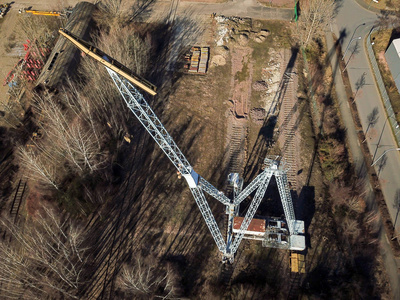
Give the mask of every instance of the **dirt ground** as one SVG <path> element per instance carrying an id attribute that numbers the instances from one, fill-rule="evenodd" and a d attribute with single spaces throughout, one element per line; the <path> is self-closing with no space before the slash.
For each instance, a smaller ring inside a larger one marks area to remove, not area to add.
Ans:
<path id="1" fill-rule="evenodd" d="M 381 0 L 374 2 L 376 1 L 370 0 L 362 0 L 369 6 L 379 9 L 385 9 L 392 10 L 399 6 L 400 5 L 400 1 L 398 0 Z"/>
<path id="2" fill-rule="evenodd" d="M 226 26 L 219 26 L 218 20 L 207 17 L 201 20 L 208 29 L 199 34 L 190 31 L 186 46 L 210 46 L 211 62 L 207 75 L 189 75 L 179 71 L 165 99 L 160 100 L 163 111 L 160 117 L 164 125 L 197 172 L 220 190 L 225 190 L 227 174 L 232 171 L 241 173 L 246 184 L 258 174 L 265 155 L 285 154 L 285 140 L 294 133 L 296 138 L 290 155 L 296 155 L 295 167 L 291 171 L 296 174 L 296 188 L 293 192 L 299 196 L 295 203 L 296 212 L 306 223 L 308 237 L 307 276 L 311 284 L 326 283 L 341 275 L 343 253 L 338 244 L 333 222 L 329 215 L 329 207 L 321 180 L 322 176 L 320 168 L 313 168 L 311 125 L 306 105 L 296 107 L 297 74 L 285 74 L 290 56 L 290 45 L 282 36 L 288 35 L 287 25 L 273 22 L 252 22 L 250 26 L 246 20 L 223 20 Z M 102 287 L 102 278 L 109 276 L 111 283 L 114 277 L 112 273 L 122 261 L 129 261 L 140 255 L 153 255 L 163 261 L 169 262 L 178 269 L 185 296 L 203 299 L 227 297 L 235 299 L 247 299 L 287 298 L 299 284 L 289 271 L 289 251 L 262 248 L 258 241 L 244 241 L 239 248 L 232 273 L 227 275 L 228 281 L 221 283 L 219 278 L 224 276 L 224 269 L 219 265 L 221 257 L 184 180 L 179 180 L 175 169 L 150 138 L 142 138 L 147 133 L 137 133 L 135 142 L 129 149 L 129 160 L 125 167 L 130 174 L 128 180 L 122 184 L 118 192 L 122 203 L 112 203 L 113 209 L 107 207 L 95 213 L 98 223 L 89 221 L 97 235 L 92 235 L 92 239 L 98 238 L 102 243 L 93 242 L 94 262 L 108 266 L 94 270 L 87 290 L 90 296 L 98 296 Z M 272 184 L 267 194 L 265 203 L 256 214 L 278 216 L 283 213 L 276 187 Z M 211 199 L 209 203 L 224 236 L 226 231 L 225 207 Z M 275 98 L 276 92 L 286 80 L 292 91 Z M 7 24 L 17 24 L 17 13 L 11 10 Z M 273 116 L 278 118 L 277 124 L 269 124 L 268 113 L 274 105 Z M 6 63 L 17 60 L 17 56 L 3 57 L 0 52 L 1 59 Z M 274 138 L 281 133 L 281 139 L 274 145 Z M 303 186 L 310 171 L 309 186 Z M 282 101 L 288 101 L 288 106 L 281 105 Z M 144 150 L 140 150 L 140 145 L 145 145 Z M 180 41 L 186 41 L 183 34 Z M 148 154 L 147 160 L 141 159 Z"/>
<path id="3" fill-rule="evenodd" d="M 271 96 L 278 87 L 285 69 L 285 59 L 283 55 L 273 55 L 274 60 L 256 60 L 253 54 L 253 46 L 257 45 L 266 53 L 280 53 L 280 47 L 272 49 L 272 41 L 277 38 L 274 30 L 259 44 L 252 39 L 256 37 L 250 36 L 248 40 L 239 33 L 223 29 L 220 25 L 226 22 L 218 19 L 213 21 L 214 35 L 206 41 L 210 47 L 211 63 L 207 76 L 182 75 L 179 86 L 171 97 L 164 115 L 166 119 L 164 123 L 167 128 L 185 128 L 185 134 L 176 133 L 174 138 L 198 173 L 221 190 L 226 184 L 226 175 L 230 172 L 239 172 L 243 177 L 247 164 L 254 161 L 248 158 L 251 153 L 263 160 L 265 148 L 254 154 L 257 140 L 249 137 L 260 136 L 266 112 L 274 101 L 264 99 L 265 95 L 252 96 L 256 82 L 263 78 L 262 73 L 269 68 L 269 76 L 265 75 L 264 80 L 271 79 L 271 84 L 267 89 Z M 269 266 L 283 278 L 289 276 L 289 255 L 287 251 L 262 248 L 259 241 L 243 241 L 236 258 L 232 278 L 240 278 L 248 270 L 255 272 L 255 261 L 265 259 L 270 262 Z M 171 216 L 167 217 L 166 225 L 169 233 L 176 233 L 178 241 L 188 240 L 188 235 L 201 238 L 204 231 L 196 232 L 193 226 L 183 227 L 188 221 L 183 217 L 192 213 L 193 206 L 184 203 L 190 203 L 192 196 L 185 193 L 180 195 L 183 205 L 177 205 Z M 211 265 L 219 260 L 219 253 L 213 252 L 207 264 L 210 269 L 201 271 L 200 279 L 209 281 L 215 276 L 215 267 Z M 187 249 L 175 245 L 177 241 L 166 236 L 166 242 L 171 244 L 163 250 L 166 254 L 174 248 L 173 255 L 193 256 Z M 225 235 L 225 223 L 224 208 L 210 200 L 214 215 L 220 225 L 223 235 Z M 250 111 L 254 108 L 262 108 L 264 112 L 258 119 Z M 204 299 L 212 296 L 203 284 L 200 291 Z M 258 27 L 268 29 L 269 23 L 257 24 Z M 296 92 L 290 94 L 295 104 Z M 273 282 L 274 278 L 268 276 L 267 282 Z M 244 26 L 239 30 L 252 30 Z M 275 215 L 270 210 L 269 215 Z M 232 25 L 228 20 L 228 27 Z M 256 160 L 257 167 L 261 167 Z M 235 41 L 229 38 L 233 36 Z M 286 293 L 282 288 L 282 294 Z M 286 58 L 286 63 L 290 56 Z M 261 210 L 257 213 L 262 214 Z"/>
<path id="4" fill-rule="evenodd" d="M 21 19 L 27 16 L 19 13 L 19 9 L 30 8 L 36 10 L 57 11 L 61 11 L 66 8 L 75 6 L 74 5 L 80 1 L 72 0 L 63 1 L 59 0 L 54 1 L 48 0 L 41 1 L 15 1 L 11 2 L 10 8 L 4 18 L 0 20 L 0 67 L 0 110 L 4 110 L 4 105 L 8 104 L 9 94 L 8 96 L 9 87 L 3 83 L 7 75 L 14 67 L 19 60 L 25 56 L 26 52 L 24 49 L 23 44 L 27 43 L 27 40 L 32 40 L 32 37 L 26 36 L 21 27 Z M 41 16 L 31 16 L 34 18 L 44 18 Z M 95 1 L 88 0 L 88 2 L 93 2 Z M 54 18 L 52 17 L 43 17 L 46 18 Z"/>
<path id="5" fill-rule="evenodd" d="M 11 9 L 4 18 L 0 20 L 0 33 L 1 37 L 0 46 L 0 67 L 1 65 L 0 76 L 1 81 L 0 90 L 0 102 L 3 106 L 7 98 L 8 86 L 3 84 L 4 81 L 7 75 L 22 56 L 16 51 L 11 51 L 11 49 L 6 49 L 9 44 L 13 39 L 13 43 L 16 43 L 17 48 L 22 47 L 20 31 L 16 28 L 18 28 L 18 12 L 13 9 Z M 14 37 L 12 40 L 10 37 Z"/>
<path id="6" fill-rule="evenodd" d="M 294 8 L 294 2 L 290 0 L 259 0 L 257 1 L 264 4 L 267 6 L 277 7 L 288 8 Z"/>

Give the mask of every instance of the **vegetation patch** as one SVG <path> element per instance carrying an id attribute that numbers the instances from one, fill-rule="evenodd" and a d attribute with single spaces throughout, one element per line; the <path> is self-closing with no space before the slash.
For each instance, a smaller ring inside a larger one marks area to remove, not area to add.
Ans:
<path id="1" fill-rule="evenodd" d="M 367 211 L 364 196 L 364 182 L 360 179 L 354 179 L 347 151 L 345 147 L 345 132 L 342 127 L 334 94 L 334 86 L 330 85 L 331 76 L 321 81 L 317 79 L 330 73 L 330 62 L 325 60 L 326 51 L 322 51 L 323 55 L 319 57 L 314 55 L 310 52 L 309 60 L 312 82 L 320 112 L 322 124 L 319 132 L 317 132 L 315 140 L 317 159 L 314 163 L 314 169 L 320 168 L 323 175 L 323 187 L 316 196 L 315 203 L 315 208 L 318 212 L 311 221 L 308 231 L 316 239 L 320 241 L 316 248 L 309 250 L 309 254 L 326 257 L 326 262 L 308 261 L 310 269 L 307 278 L 310 289 L 305 294 L 325 292 L 328 297 L 332 297 L 339 289 L 345 298 L 356 298 L 374 295 L 378 297 L 389 294 L 386 275 L 381 276 L 382 264 L 379 255 L 378 237 L 379 231 L 379 218 L 376 211 Z M 333 263 L 339 275 L 341 279 L 335 279 L 337 275 L 327 273 Z M 333 280 L 336 284 L 330 285 L 328 290 L 322 283 L 328 281 Z M 374 288 L 368 288 L 370 280 L 378 282 Z M 325 48 L 324 43 L 321 39 L 315 47 Z M 367 248 L 359 246 L 366 243 L 371 246 Z M 364 286 L 363 290 L 358 289 L 354 286 Z M 330 257 L 331 255 L 337 256 L 333 261 Z"/>
<path id="2" fill-rule="evenodd" d="M 242 69 L 235 74 L 235 80 L 239 80 L 237 81 L 242 82 L 246 80 L 248 80 L 247 79 L 249 75 L 248 64 L 247 62 L 243 62 L 243 66 Z"/>
<path id="3" fill-rule="evenodd" d="M 382 76 L 384 84 L 394 111 L 396 112 L 396 116 L 397 122 L 400 122 L 400 94 L 396 86 L 391 73 L 389 67 L 386 62 L 385 53 L 390 44 L 392 36 L 400 37 L 400 29 L 382 29 L 371 34 L 371 38 L 374 43 L 373 48 L 375 54 L 375 58 L 378 64 L 379 70 Z"/>

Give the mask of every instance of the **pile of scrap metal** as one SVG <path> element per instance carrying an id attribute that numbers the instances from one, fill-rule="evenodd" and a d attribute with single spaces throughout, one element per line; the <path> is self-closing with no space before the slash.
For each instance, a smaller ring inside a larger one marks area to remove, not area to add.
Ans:
<path id="1" fill-rule="evenodd" d="M 0 18 L 3 18 L 7 12 L 10 6 L 10 4 L 8 3 L 4 4 L 0 4 Z"/>
<path id="2" fill-rule="evenodd" d="M 27 43 L 23 45 L 26 52 L 25 56 L 19 60 L 12 70 L 8 73 L 4 81 L 3 85 L 7 85 L 7 84 L 11 87 L 17 85 L 19 79 L 25 80 L 31 82 L 35 81 L 39 75 L 44 64 L 44 60 L 46 59 L 50 52 L 50 48 L 42 48 L 37 46 L 36 40 L 33 41 L 27 40 Z"/>

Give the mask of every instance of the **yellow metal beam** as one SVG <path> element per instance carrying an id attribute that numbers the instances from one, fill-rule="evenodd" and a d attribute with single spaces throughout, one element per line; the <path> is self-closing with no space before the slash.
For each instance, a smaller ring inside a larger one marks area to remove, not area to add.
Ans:
<path id="1" fill-rule="evenodd" d="M 59 31 L 59 33 L 70 41 L 79 49 L 86 54 L 92 57 L 98 61 L 118 74 L 122 76 L 131 82 L 136 86 L 147 92 L 151 95 L 156 95 L 156 86 L 132 72 L 126 67 L 103 52 L 97 48 L 83 40 L 75 36 L 66 30 L 62 28 Z"/>
<path id="2" fill-rule="evenodd" d="M 61 13 L 60 12 L 52 11 L 45 11 L 29 10 L 25 10 L 26 13 L 30 13 L 34 15 L 38 15 L 51 16 L 61 16 Z"/>

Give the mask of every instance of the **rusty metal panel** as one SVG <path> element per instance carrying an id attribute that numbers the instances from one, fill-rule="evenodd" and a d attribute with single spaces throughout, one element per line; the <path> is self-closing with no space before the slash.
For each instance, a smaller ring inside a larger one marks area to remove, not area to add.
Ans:
<path id="1" fill-rule="evenodd" d="M 245 231 L 260 232 L 265 232 L 266 225 L 266 221 L 262 219 L 252 219 L 247 230 Z M 242 217 L 235 217 L 234 220 L 234 226 L 233 224 L 234 230 L 239 230 L 244 218 Z"/>

